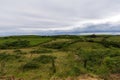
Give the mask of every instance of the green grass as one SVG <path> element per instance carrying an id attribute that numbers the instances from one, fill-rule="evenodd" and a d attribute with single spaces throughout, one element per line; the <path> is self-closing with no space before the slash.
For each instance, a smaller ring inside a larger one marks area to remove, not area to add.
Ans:
<path id="1" fill-rule="evenodd" d="M 104 38 L 110 41 L 114 41 L 116 42 L 120 40 L 120 36 L 107 36 L 101 35 L 103 36 L 97 36 L 96 38 L 92 38 L 88 36 L 53 36 L 49 37 L 33 36 L 15 36 L 2 38 L 1 36 L 0 40 L 0 44 L 2 44 L 7 41 L 12 42 L 13 42 L 19 39 L 24 40 L 28 40 L 32 46 L 26 47 L 27 48 L 13 49 L 1 49 L 0 52 L 0 77 L 3 76 L 13 76 L 18 79 L 21 78 L 23 78 L 25 80 L 55 80 L 52 78 L 56 78 L 56 80 L 60 80 L 58 79 L 64 80 L 69 77 L 73 78 L 76 80 L 77 80 L 77 77 L 87 74 L 97 76 L 101 78 L 109 80 L 111 75 L 116 74 L 120 74 L 120 51 L 119 47 L 113 47 L 115 46 L 110 47 L 106 47 L 101 43 L 96 42 L 98 41 L 102 41 Z"/>
<path id="2" fill-rule="evenodd" d="M 0 38 L 0 44 L 2 44 L 8 41 L 11 42 L 13 42 L 20 39 L 21 40 L 26 40 L 30 41 L 30 45 L 32 46 L 37 45 L 41 43 L 43 43 L 51 40 L 52 39 L 48 37 L 44 37 L 34 36 L 25 36 L 27 37 L 23 36 L 19 36 L 21 37 L 10 37 Z"/>
<path id="3" fill-rule="evenodd" d="M 107 39 L 109 41 L 120 42 L 120 36 L 112 36 Z"/>

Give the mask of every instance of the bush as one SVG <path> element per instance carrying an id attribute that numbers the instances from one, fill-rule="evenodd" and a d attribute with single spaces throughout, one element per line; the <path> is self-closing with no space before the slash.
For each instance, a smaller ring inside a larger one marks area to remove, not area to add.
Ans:
<path id="1" fill-rule="evenodd" d="M 91 56 L 90 52 L 86 51 L 82 49 L 78 50 L 78 53 L 77 54 L 81 61 L 82 63 L 83 61 L 83 65 L 85 69 L 86 67 L 87 69 L 88 61 L 90 61 Z"/>
<path id="2" fill-rule="evenodd" d="M 77 67 L 72 67 L 70 71 L 68 71 L 68 75 L 73 76 L 79 76 L 81 73 L 80 69 Z"/>
<path id="3" fill-rule="evenodd" d="M 111 57 L 106 57 L 104 61 L 105 65 L 106 67 L 107 65 L 107 67 L 111 73 L 120 73 L 120 57 L 110 58 Z"/>
<path id="4" fill-rule="evenodd" d="M 36 58 L 33 59 L 33 61 L 35 61 L 45 64 L 52 62 L 53 61 L 51 60 L 56 58 L 52 56 L 41 55 L 43 56 L 40 56 Z"/>
<path id="5" fill-rule="evenodd" d="M 47 48 L 57 49 L 61 49 L 71 44 L 73 42 L 71 41 L 67 41 L 69 42 L 64 41 L 66 42 L 57 42 L 45 44 L 43 46 Z"/>
<path id="6" fill-rule="evenodd" d="M 29 62 L 22 66 L 23 71 L 25 71 L 37 69 L 41 66 L 35 62 L 31 62 L 33 61 Z"/>
<path id="7" fill-rule="evenodd" d="M 92 38 L 96 38 L 98 36 L 94 34 L 93 34 L 88 37 Z"/>
<path id="8" fill-rule="evenodd" d="M 52 53 L 52 51 L 47 49 L 36 49 L 38 50 L 34 50 L 29 53 L 31 53 L 35 54 L 48 53 Z"/>
<path id="9" fill-rule="evenodd" d="M 110 53 L 111 53 L 111 51 L 105 50 L 95 50 L 87 51 L 83 49 L 80 49 L 77 54 L 79 58 L 79 60 L 82 62 L 80 62 L 83 66 L 84 68 L 90 71 L 95 72 L 96 72 L 99 66 L 103 65 L 103 61 L 105 57 L 106 59 L 107 55 L 108 57 Z M 108 53 L 109 53 L 109 54 L 108 54 Z"/>
<path id="10" fill-rule="evenodd" d="M 108 48 L 113 47 L 120 48 L 120 42 L 108 41 L 104 38 L 102 41 L 98 42 L 99 43 L 103 45 Z"/>
<path id="11" fill-rule="evenodd" d="M 1 53 L 0 56 L 0 60 L 3 61 L 1 60 L 6 61 L 12 61 L 20 58 L 20 56 L 16 55 L 12 55 L 4 53 Z"/>
<path id="12" fill-rule="evenodd" d="M 16 40 L 18 41 L 10 42 L 7 41 L 1 45 L 0 46 L 1 49 L 5 49 L 14 48 L 21 48 L 30 46 L 30 42 L 26 40 Z"/>
<path id="13" fill-rule="evenodd" d="M 25 54 L 27 53 L 22 51 L 18 49 L 16 50 L 13 51 L 13 52 L 19 55 L 20 54 Z"/>
<path id="14" fill-rule="evenodd" d="M 66 44 L 63 42 L 58 42 L 60 43 L 55 43 L 44 45 L 44 47 L 56 49 L 60 49 Z"/>
<path id="15" fill-rule="evenodd" d="M 90 39 L 86 41 L 90 42 L 94 42 L 94 40 Z"/>

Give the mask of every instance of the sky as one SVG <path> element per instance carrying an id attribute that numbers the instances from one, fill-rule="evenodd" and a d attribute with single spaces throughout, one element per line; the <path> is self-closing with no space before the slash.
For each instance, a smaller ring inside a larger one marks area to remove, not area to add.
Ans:
<path id="1" fill-rule="evenodd" d="M 95 33 L 108 34 L 120 34 L 120 0 L 0 0 L 0 36 L 15 35 L 57 35 L 72 34 L 76 35 L 83 34 Z"/>

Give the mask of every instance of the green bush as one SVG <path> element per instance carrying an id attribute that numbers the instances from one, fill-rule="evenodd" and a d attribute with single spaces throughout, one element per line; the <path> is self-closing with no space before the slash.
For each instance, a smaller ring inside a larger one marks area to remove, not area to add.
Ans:
<path id="1" fill-rule="evenodd" d="M 71 41 L 66 41 L 62 42 L 55 42 L 42 45 L 47 48 L 57 49 L 61 49 L 71 44 L 72 43 L 74 42 Z"/>
<path id="2" fill-rule="evenodd" d="M 88 37 L 92 38 L 96 38 L 98 36 L 94 34 L 93 34 Z"/>
<path id="3" fill-rule="evenodd" d="M 120 73 L 120 55 L 119 57 L 109 58 L 111 57 L 106 57 L 104 61 L 105 65 L 106 67 L 107 65 L 107 67 L 111 73 Z"/>
<path id="4" fill-rule="evenodd" d="M 65 42 L 58 42 L 60 43 L 55 43 L 44 45 L 44 47 L 49 48 L 57 49 L 61 49 L 65 44 Z"/>
<path id="5" fill-rule="evenodd" d="M 71 76 L 79 76 L 81 73 L 80 69 L 77 67 L 73 67 L 68 71 L 68 75 Z"/>
<path id="6" fill-rule="evenodd" d="M 97 43 L 99 43 L 103 45 L 108 48 L 113 47 L 120 48 L 120 42 L 109 41 L 104 38 L 104 39 Z"/>
<path id="7" fill-rule="evenodd" d="M 91 56 L 90 52 L 87 51 L 83 49 L 79 49 L 76 55 L 78 55 L 79 58 L 83 64 L 84 68 L 87 68 L 88 64 L 88 60 L 89 62 L 91 58 Z"/>
<path id="8" fill-rule="evenodd" d="M 18 50 L 14 50 L 13 52 L 19 55 L 20 54 L 26 54 L 28 53 L 21 51 L 23 50 L 16 49 Z"/>
<path id="9" fill-rule="evenodd" d="M 29 53 L 37 54 L 48 53 L 52 53 L 52 51 L 47 49 L 37 49 L 32 51 Z"/>
<path id="10" fill-rule="evenodd" d="M 11 42 L 7 41 L 0 45 L 0 48 L 3 49 L 18 48 L 29 47 L 30 45 L 30 41 L 24 40 L 18 40 Z"/>
<path id="11" fill-rule="evenodd" d="M 35 62 L 31 61 L 32 62 L 29 62 L 22 66 L 23 71 L 25 71 L 37 69 L 41 66 Z"/>
<path id="12" fill-rule="evenodd" d="M 41 56 L 40 56 L 36 58 L 33 59 L 33 61 L 39 62 L 44 64 L 51 63 L 53 58 L 54 59 L 56 58 L 52 56 L 43 55 Z"/>
<path id="13" fill-rule="evenodd" d="M 0 56 L 0 60 L 3 61 L 1 60 L 6 61 L 12 61 L 20 58 L 20 56 L 16 55 L 12 55 L 4 53 L 1 53 Z"/>

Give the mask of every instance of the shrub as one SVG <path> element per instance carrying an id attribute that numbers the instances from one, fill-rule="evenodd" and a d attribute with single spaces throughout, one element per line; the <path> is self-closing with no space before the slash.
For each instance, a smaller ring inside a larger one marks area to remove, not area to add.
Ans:
<path id="1" fill-rule="evenodd" d="M 13 51 L 13 52 L 17 54 L 25 54 L 27 53 L 22 51 L 18 49 Z"/>
<path id="2" fill-rule="evenodd" d="M 6 61 L 12 61 L 20 58 L 20 56 L 16 55 L 12 55 L 4 53 L 1 53 L 0 56 L 0 60 L 3 61 L 1 60 Z"/>
<path id="3" fill-rule="evenodd" d="M 37 49 L 30 52 L 31 53 L 36 54 L 47 53 L 51 53 L 53 51 L 46 49 Z"/>
<path id="4" fill-rule="evenodd" d="M 56 49 L 61 49 L 64 45 L 66 43 L 61 42 L 63 43 L 60 42 L 59 43 L 55 43 L 44 45 L 44 47 Z"/>
<path id="5" fill-rule="evenodd" d="M 69 41 L 67 42 L 57 42 L 45 44 L 43 46 L 47 48 L 57 49 L 61 49 L 67 46 L 73 42 Z"/>
<path id="6" fill-rule="evenodd" d="M 88 61 L 90 61 L 91 56 L 90 58 L 91 54 L 89 52 L 82 49 L 78 50 L 78 53 L 77 54 L 80 59 L 83 63 L 84 68 L 87 68 Z"/>
<path id="7" fill-rule="evenodd" d="M 120 42 L 109 41 L 108 42 L 105 38 L 101 41 L 97 43 L 100 43 L 106 47 L 111 48 L 109 47 L 113 47 L 120 48 Z"/>
<path id="8" fill-rule="evenodd" d="M 94 34 L 93 34 L 88 37 L 92 38 L 96 38 L 98 36 Z"/>
<path id="9" fill-rule="evenodd" d="M 94 40 L 90 39 L 89 38 L 88 42 L 94 42 Z"/>
<path id="10" fill-rule="evenodd" d="M 30 46 L 30 42 L 26 40 L 16 40 L 18 41 L 9 42 L 7 41 L 1 45 L 0 46 L 1 49 L 5 49 L 14 48 L 21 48 Z"/>
<path id="11" fill-rule="evenodd" d="M 55 59 L 55 57 L 51 56 L 41 55 L 43 56 L 40 56 L 36 58 L 33 59 L 33 61 L 35 61 L 45 64 L 49 63 L 53 60 L 51 59 Z"/>
<path id="12" fill-rule="evenodd" d="M 72 67 L 70 71 L 68 71 L 68 75 L 73 76 L 79 76 L 81 73 L 80 69 L 77 67 Z"/>
<path id="13" fill-rule="evenodd" d="M 93 50 L 89 51 L 82 49 L 80 49 L 77 54 L 81 62 L 80 63 L 82 64 L 84 68 L 90 71 L 95 72 L 96 72 L 99 66 L 103 65 L 103 61 L 106 56 L 109 56 L 108 53 L 112 53 L 110 51 L 106 50 L 107 51 L 103 50 Z"/>
<path id="14" fill-rule="evenodd" d="M 22 66 L 23 71 L 25 71 L 37 69 L 41 66 L 35 62 L 31 61 L 32 62 L 29 62 Z"/>
<path id="15" fill-rule="evenodd" d="M 120 73 L 120 57 L 110 58 L 111 57 L 106 57 L 104 61 L 105 65 L 106 67 L 107 65 L 107 67 L 111 73 Z"/>

